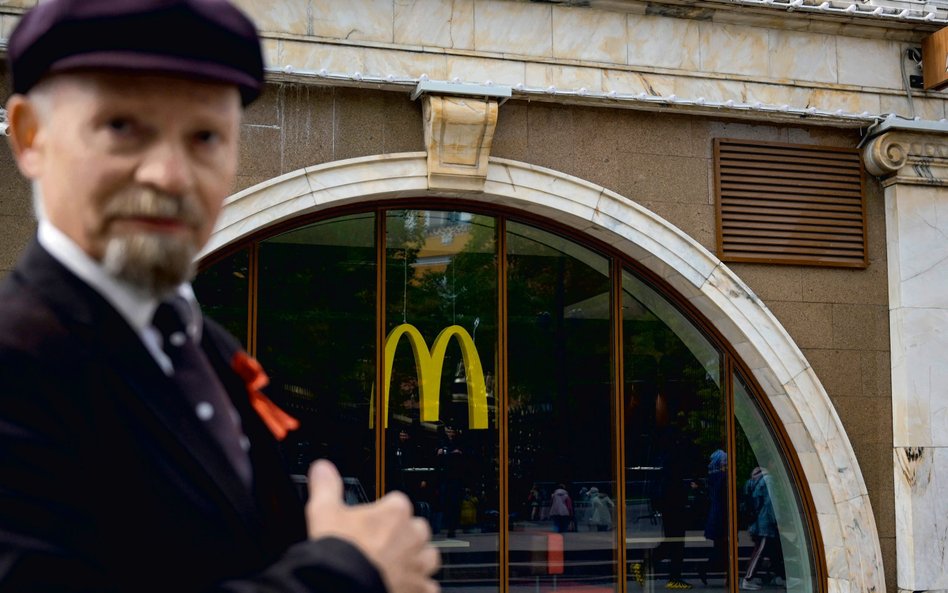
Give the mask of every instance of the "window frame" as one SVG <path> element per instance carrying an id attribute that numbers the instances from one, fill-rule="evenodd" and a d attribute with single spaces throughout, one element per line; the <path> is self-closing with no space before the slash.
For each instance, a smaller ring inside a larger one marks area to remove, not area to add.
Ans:
<path id="1" fill-rule="evenodd" d="M 241 250 L 249 250 L 247 344 L 250 355 L 256 355 L 257 296 L 259 277 L 259 243 L 274 236 L 315 223 L 346 215 L 371 212 L 375 215 L 377 260 L 376 313 L 376 386 L 384 381 L 381 360 L 385 338 L 385 263 L 386 252 L 385 229 L 386 213 L 391 210 L 418 210 L 459 211 L 496 217 L 498 320 L 498 353 L 507 352 L 507 282 L 506 233 L 508 220 L 532 226 L 567 239 L 604 256 L 609 260 L 611 283 L 610 305 L 621 313 L 622 272 L 633 274 L 679 310 L 721 354 L 722 389 L 724 394 L 728 451 L 735 451 L 733 377 L 742 376 L 750 394 L 758 404 L 784 459 L 800 500 L 802 519 L 811 551 L 815 581 L 815 593 L 828 593 L 828 570 L 814 502 L 799 459 L 775 410 L 752 371 L 721 333 L 694 304 L 680 294 L 672 285 L 637 261 L 602 240 L 552 219 L 513 208 L 464 198 L 413 198 L 409 197 L 363 202 L 302 215 L 261 229 L 202 258 L 197 264 L 198 273 Z M 508 542 L 510 495 L 507 486 L 508 463 L 507 456 L 507 356 L 500 356 L 495 381 L 498 404 L 500 519 L 498 529 L 500 593 L 506 593 L 509 576 Z M 624 443 L 621 388 L 623 384 L 622 315 L 612 315 L 613 441 L 614 476 L 624 477 Z M 626 520 L 624 505 L 617 505 L 616 553 L 618 593 L 627 593 L 628 575 L 625 539 Z M 729 526 L 730 593 L 738 593 L 738 525 L 731 519 Z M 376 430 L 376 499 L 384 493 L 384 460 L 385 438 L 383 431 Z M 737 517 L 737 476 L 728 471 L 728 501 L 730 518 Z M 625 500 L 625 479 L 617 479 L 617 500 Z M 376 400 L 375 427 L 382 426 L 382 405 Z M 380 398 L 381 389 L 374 396 Z"/>

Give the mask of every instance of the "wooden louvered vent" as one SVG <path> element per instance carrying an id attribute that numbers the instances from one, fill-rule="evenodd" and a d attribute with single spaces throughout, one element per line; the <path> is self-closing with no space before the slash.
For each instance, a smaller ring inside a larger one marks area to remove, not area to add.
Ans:
<path id="1" fill-rule="evenodd" d="M 718 254 L 723 261 L 862 267 L 867 265 L 865 230 L 865 200 L 863 188 L 864 173 L 858 151 L 853 149 L 722 139 L 715 139 L 715 187 L 717 200 Z"/>

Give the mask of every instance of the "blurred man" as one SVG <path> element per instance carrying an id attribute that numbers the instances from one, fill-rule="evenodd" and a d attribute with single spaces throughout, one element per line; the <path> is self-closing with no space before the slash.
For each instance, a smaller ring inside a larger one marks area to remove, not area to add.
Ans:
<path id="1" fill-rule="evenodd" d="M 7 43 L 13 93 L 7 103 L 10 143 L 20 171 L 33 183 L 39 231 L 0 290 L 0 591 L 190 592 L 210 591 L 435 593 L 439 586 L 431 579 L 440 562 L 425 521 L 414 517 L 407 497 L 396 492 L 373 504 L 349 508 L 342 503 L 342 478 L 327 460 L 312 464 L 305 510 L 282 464 L 277 443 L 296 423 L 263 395 L 266 375 L 230 335 L 201 315 L 190 286 L 196 256 L 207 240 L 235 177 L 241 113 L 262 92 L 263 63 L 255 25 L 225 0 L 49 0 L 26 13 Z"/>

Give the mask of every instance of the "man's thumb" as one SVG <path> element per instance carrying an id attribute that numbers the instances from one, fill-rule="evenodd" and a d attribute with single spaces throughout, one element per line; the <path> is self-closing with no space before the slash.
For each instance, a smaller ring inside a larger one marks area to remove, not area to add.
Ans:
<path id="1" fill-rule="evenodd" d="M 326 459 L 318 459 L 309 468 L 309 499 L 311 503 L 321 506 L 336 506 L 342 503 L 344 490 L 342 478 L 334 465 Z"/>

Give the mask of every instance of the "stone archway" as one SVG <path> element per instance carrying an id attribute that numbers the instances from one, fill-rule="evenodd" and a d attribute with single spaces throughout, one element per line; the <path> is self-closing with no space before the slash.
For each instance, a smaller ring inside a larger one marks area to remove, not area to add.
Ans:
<path id="1" fill-rule="evenodd" d="M 805 357 L 773 314 L 727 266 L 676 227 L 630 200 L 604 188 L 560 172 L 516 161 L 490 158 L 483 191 L 447 191 L 430 187 L 427 152 L 415 152 L 366 157 L 327 163 L 291 172 L 247 189 L 228 198 L 217 227 L 202 256 L 264 228 L 298 216 L 344 205 L 402 197 L 434 196 L 450 198 L 464 196 L 545 216 L 609 243 L 665 279 L 713 323 L 752 370 L 777 413 L 800 460 L 815 507 L 828 573 L 828 593 L 885 591 L 879 539 L 863 477 L 852 448 L 831 401 Z"/>

